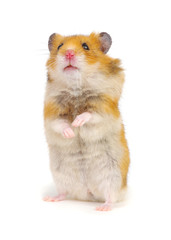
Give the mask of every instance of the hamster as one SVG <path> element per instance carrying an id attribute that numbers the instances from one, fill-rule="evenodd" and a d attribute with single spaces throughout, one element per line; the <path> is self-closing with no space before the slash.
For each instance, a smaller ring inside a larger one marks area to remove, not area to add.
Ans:
<path id="1" fill-rule="evenodd" d="M 128 148 L 121 116 L 118 106 L 118 102 L 120 98 L 124 81 L 124 73 L 119 59 L 114 59 L 106 55 L 112 43 L 112 39 L 108 33 L 103 32 L 101 33 L 92 33 L 88 36 L 81 35 L 65 36 L 65 37 L 55 33 L 50 36 L 48 46 L 50 54 L 47 64 L 47 76 L 48 74 L 44 105 L 44 119 L 45 133 L 49 149 L 50 163 L 50 167 L 57 191 L 58 195 L 54 197 L 45 197 L 44 200 L 54 202 L 66 199 L 74 199 L 88 201 L 96 201 L 102 203 L 95 209 L 99 211 L 108 211 L 112 209 L 115 202 L 117 202 L 121 193 L 127 187 L 127 175 L 130 161 Z"/>

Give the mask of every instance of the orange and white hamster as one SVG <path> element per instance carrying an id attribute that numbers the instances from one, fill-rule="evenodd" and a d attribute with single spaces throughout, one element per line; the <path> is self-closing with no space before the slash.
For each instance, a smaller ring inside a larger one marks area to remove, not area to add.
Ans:
<path id="1" fill-rule="evenodd" d="M 95 210 L 104 211 L 110 210 L 115 202 L 117 201 L 122 190 L 126 188 L 127 182 L 127 175 L 130 161 L 128 148 L 121 117 L 118 107 L 118 102 L 120 98 L 124 79 L 123 69 L 121 68 L 119 59 L 114 59 L 106 55 L 112 43 L 112 39 L 108 33 L 103 32 L 98 34 L 92 32 L 89 36 L 79 35 L 69 36 L 65 37 L 55 33 L 50 36 L 48 44 L 50 56 L 47 62 L 48 79 L 46 89 L 44 108 L 44 118 L 45 132 L 49 150 L 51 171 L 57 189 L 58 195 L 54 197 L 47 197 L 43 199 L 46 201 L 59 201 L 65 199 L 73 199 L 104 202 Z"/>

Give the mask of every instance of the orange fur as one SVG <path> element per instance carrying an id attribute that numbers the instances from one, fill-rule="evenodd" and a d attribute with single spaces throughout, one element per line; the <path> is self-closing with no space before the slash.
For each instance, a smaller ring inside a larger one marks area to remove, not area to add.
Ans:
<path id="1" fill-rule="evenodd" d="M 56 61 L 55 56 L 51 55 L 46 64 L 46 66 L 52 69 L 53 70 L 55 70 L 56 65 Z"/>
<path id="2" fill-rule="evenodd" d="M 69 120 L 71 123 L 74 119 L 72 118 L 74 117 L 73 114 L 74 106 L 71 104 L 70 104 L 67 106 L 63 108 L 61 108 L 61 107 L 56 104 L 58 103 L 52 102 L 48 102 L 44 104 L 44 117 L 45 121 L 47 119 L 54 119 L 58 118 L 62 117 L 60 118 L 65 118 Z"/>
<path id="3" fill-rule="evenodd" d="M 92 100 L 87 101 L 87 111 L 94 111 L 100 113 L 105 113 L 113 115 L 116 119 L 117 118 L 120 116 L 120 113 L 118 109 L 118 104 L 117 100 L 112 100 L 111 97 L 110 97 L 106 95 L 102 95 L 100 99 L 96 100 L 92 99 Z"/>
<path id="4" fill-rule="evenodd" d="M 118 107 L 118 100 L 116 99 L 112 99 L 110 96 L 104 95 L 102 97 L 102 103 L 101 108 L 104 109 L 104 112 L 110 114 L 111 114 L 115 117 L 117 118 L 121 115 L 120 114 Z"/>
<path id="5" fill-rule="evenodd" d="M 50 118 L 54 118 L 59 116 L 59 107 L 57 107 L 57 105 L 53 102 L 47 102 L 49 103 L 45 103 L 44 106 L 44 119 Z"/>

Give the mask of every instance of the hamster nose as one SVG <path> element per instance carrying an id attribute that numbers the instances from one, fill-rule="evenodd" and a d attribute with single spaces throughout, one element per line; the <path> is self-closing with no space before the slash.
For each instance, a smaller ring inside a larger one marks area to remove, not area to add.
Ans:
<path id="1" fill-rule="evenodd" d="M 65 58 L 70 60 L 74 58 L 75 54 L 74 50 L 70 49 L 69 48 L 66 52 L 65 56 L 67 57 Z"/>

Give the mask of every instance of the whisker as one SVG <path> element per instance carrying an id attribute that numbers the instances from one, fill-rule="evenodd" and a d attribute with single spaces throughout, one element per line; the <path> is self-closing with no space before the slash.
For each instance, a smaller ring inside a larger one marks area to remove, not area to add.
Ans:
<path id="1" fill-rule="evenodd" d="M 47 65 L 48 69 L 50 67 L 54 67 L 56 63 L 57 62 L 52 62 L 52 63 Z"/>

